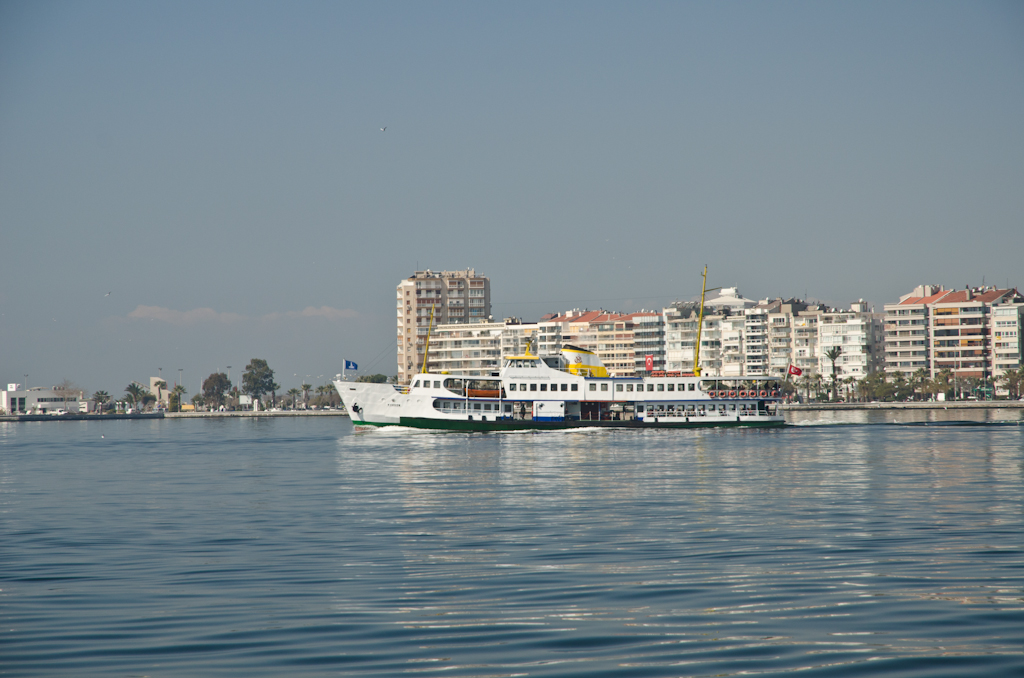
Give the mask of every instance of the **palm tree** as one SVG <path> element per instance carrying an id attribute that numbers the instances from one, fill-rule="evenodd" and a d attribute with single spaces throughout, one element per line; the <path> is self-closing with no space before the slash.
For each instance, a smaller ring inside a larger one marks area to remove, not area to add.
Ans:
<path id="1" fill-rule="evenodd" d="M 1024 382 L 1024 370 L 1020 369 L 1007 369 L 998 379 L 999 383 L 1006 386 L 1008 390 L 1008 395 L 1010 399 L 1015 400 L 1021 397 L 1021 387 Z"/>
<path id="2" fill-rule="evenodd" d="M 832 399 L 834 400 L 838 399 L 837 388 L 836 361 L 842 354 L 842 346 L 832 346 L 824 352 L 825 357 L 831 361 L 831 366 L 832 370 L 831 374 L 832 380 L 832 391 L 833 389 Z"/>
<path id="3" fill-rule="evenodd" d="M 126 399 L 135 409 L 141 409 L 145 403 L 145 399 L 146 389 L 136 382 L 132 382 L 125 390 L 127 395 Z"/>
<path id="4" fill-rule="evenodd" d="M 167 388 L 167 381 L 159 380 L 154 383 L 154 385 L 157 390 L 156 396 L 156 400 L 158 403 L 162 400 L 161 393 L 162 395 L 162 390 Z"/>
<path id="5" fill-rule="evenodd" d="M 300 388 L 301 388 L 303 394 L 304 404 L 308 407 L 309 397 L 309 393 L 312 388 L 312 384 L 303 383 Z"/>
<path id="6" fill-rule="evenodd" d="M 296 402 L 297 396 L 301 394 L 300 390 L 296 388 L 292 388 L 287 391 L 287 395 L 292 397 L 292 409 L 296 409 Z"/>
<path id="7" fill-rule="evenodd" d="M 184 386 L 178 383 L 171 391 L 171 397 L 174 403 L 177 407 L 177 411 L 180 412 L 181 410 L 181 397 L 187 392 Z"/>
<path id="8" fill-rule="evenodd" d="M 911 397 L 913 399 L 917 399 L 916 397 L 919 392 L 923 394 L 926 390 L 928 379 L 928 371 L 924 368 L 920 368 L 913 372 L 908 380 Z"/>
<path id="9" fill-rule="evenodd" d="M 93 395 L 91 399 L 96 403 L 96 407 L 101 413 L 105 404 L 110 401 L 110 395 L 105 391 L 96 391 Z"/>
<path id="10" fill-rule="evenodd" d="M 845 398 L 848 403 L 851 399 L 851 392 L 853 385 L 857 382 L 856 378 L 852 376 L 848 376 L 841 381 L 845 386 Z"/>

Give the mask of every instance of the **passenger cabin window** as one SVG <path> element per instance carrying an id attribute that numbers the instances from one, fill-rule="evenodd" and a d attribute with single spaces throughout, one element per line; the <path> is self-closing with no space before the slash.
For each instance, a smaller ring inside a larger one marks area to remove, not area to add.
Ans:
<path id="1" fill-rule="evenodd" d="M 695 384 L 693 383 L 689 383 L 688 386 L 688 390 L 691 391 L 695 391 Z"/>
<path id="2" fill-rule="evenodd" d="M 667 384 L 667 390 L 670 391 L 674 391 L 674 387 L 675 385 L 671 383 Z"/>
<path id="3" fill-rule="evenodd" d="M 565 383 L 563 383 L 562 382 L 560 391 L 567 391 L 567 386 L 569 386 Z"/>
<path id="4" fill-rule="evenodd" d="M 527 386 L 525 383 L 521 383 L 520 386 L 520 391 L 525 391 L 527 390 Z"/>
<path id="5" fill-rule="evenodd" d="M 649 392 L 653 392 L 654 390 L 654 384 L 647 384 L 647 386 L 646 390 Z"/>
<path id="6" fill-rule="evenodd" d="M 530 386 L 530 391 L 536 391 L 537 389 L 537 384 L 535 383 L 531 383 Z"/>
<path id="7" fill-rule="evenodd" d="M 608 384 L 606 383 L 602 383 L 601 385 L 601 389 L 599 390 L 606 392 L 608 391 Z"/>
<path id="8" fill-rule="evenodd" d="M 546 383 L 542 383 L 541 385 L 540 383 L 540 391 L 546 391 L 547 389 L 547 385 Z"/>
<path id="9" fill-rule="evenodd" d="M 416 380 L 413 386 L 415 387 L 419 387 L 420 385 L 420 384 L 419 380 Z"/>
<path id="10" fill-rule="evenodd" d="M 589 385 L 589 391 L 596 391 L 596 384 L 592 383 L 590 384 Z"/>
<path id="11" fill-rule="evenodd" d="M 627 384 L 626 387 L 626 391 L 628 392 L 632 392 L 633 390 L 633 384 Z"/>
<path id="12" fill-rule="evenodd" d="M 616 384 L 616 389 L 615 387 L 616 392 L 621 392 L 624 390 L 622 384 Z"/>
<path id="13" fill-rule="evenodd" d="M 665 390 L 665 386 L 663 383 L 659 383 L 658 385 L 657 383 L 657 391 L 662 392 Z"/>
<path id="14" fill-rule="evenodd" d="M 578 391 L 578 385 L 577 383 L 573 383 L 571 386 L 571 391 Z"/>
<path id="15" fill-rule="evenodd" d="M 510 383 L 509 386 L 509 390 L 511 391 L 515 391 L 516 389 L 516 384 L 514 383 Z"/>
<path id="16" fill-rule="evenodd" d="M 441 386 L 441 382 L 439 381 L 434 381 L 433 383 L 433 387 L 436 388 L 440 388 Z"/>

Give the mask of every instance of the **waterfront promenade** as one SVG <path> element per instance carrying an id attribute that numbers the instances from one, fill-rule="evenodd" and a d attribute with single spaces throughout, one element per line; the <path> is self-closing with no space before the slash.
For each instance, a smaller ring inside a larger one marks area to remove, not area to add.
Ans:
<path id="1" fill-rule="evenodd" d="M 48 415 L 29 414 L 19 415 L 6 415 L 0 416 L 0 422 L 79 421 L 98 421 L 132 419 L 191 418 L 281 417 L 338 416 L 349 417 L 347 411 L 320 411 L 300 410 L 298 411 L 255 411 L 197 412 L 161 412 L 122 414 L 82 414 Z"/>
<path id="2" fill-rule="evenodd" d="M 885 402 L 863 403 L 792 403 L 781 406 L 784 411 L 831 411 L 863 410 L 867 411 L 880 410 L 952 410 L 956 409 L 971 410 L 1002 409 L 1024 409 L 1024 401 L 954 401 L 947 402 L 929 401 L 927 402 Z"/>

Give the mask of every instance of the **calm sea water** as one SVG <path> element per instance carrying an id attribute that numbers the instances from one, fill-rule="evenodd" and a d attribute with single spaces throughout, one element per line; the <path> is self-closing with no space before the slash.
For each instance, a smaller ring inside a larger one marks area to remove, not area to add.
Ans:
<path id="1" fill-rule="evenodd" d="M 449 434 L 394 430 L 356 432 L 344 418 L 0 423 L 0 674 L 11 676 L 721 676 L 797 673 L 803 676 L 1024 676 L 1024 426 L 896 426 L 885 413 L 801 416 L 786 430 Z M 902 422 L 953 417 L 916 412 L 896 415 Z"/>

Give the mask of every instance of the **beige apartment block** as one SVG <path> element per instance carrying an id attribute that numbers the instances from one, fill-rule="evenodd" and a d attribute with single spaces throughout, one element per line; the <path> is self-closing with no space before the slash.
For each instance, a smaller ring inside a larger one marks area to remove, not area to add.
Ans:
<path id="1" fill-rule="evenodd" d="M 399 283 L 396 294 L 397 318 L 397 361 L 399 383 L 408 383 L 411 376 L 422 369 L 427 333 L 433 311 L 433 325 L 480 323 L 491 319 L 490 278 L 477 274 L 473 268 L 460 271 L 433 271 L 429 270 L 420 271 Z"/>
<path id="2" fill-rule="evenodd" d="M 885 370 L 890 373 L 898 371 L 909 374 L 923 367 L 932 378 L 940 371 L 947 370 L 958 378 L 970 377 L 988 380 L 998 378 L 1008 369 L 1019 369 L 1021 362 L 1020 329 L 1021 309 L 1024 299 L 1016 289 L 999 289 L 988 287 L 947 290 L 931 285 L 921 285 L 894 304 L 885 304 Z"/>

